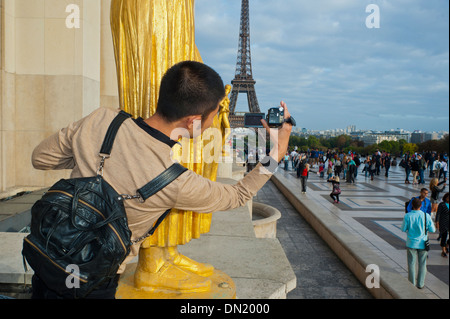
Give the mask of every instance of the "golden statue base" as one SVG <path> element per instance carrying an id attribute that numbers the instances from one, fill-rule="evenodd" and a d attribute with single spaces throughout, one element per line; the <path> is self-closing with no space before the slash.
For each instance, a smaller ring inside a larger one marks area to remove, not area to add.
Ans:
<path id="1" fill-rule="evenodd" d="M 134 276 L 137 265 L 137 263 L 127 265 L 127 269 L 121 276 L 116 294 L 116 299 L 236 299 L 236 288 L 232 279 L 226 274 L 218 270 L 214 270 L 214 274 L 208 278 L 212 281 L 211 289 L 205 292 L 183 292 L 155 289 L 151 291 L 136 288 L 134 284 Z"/>

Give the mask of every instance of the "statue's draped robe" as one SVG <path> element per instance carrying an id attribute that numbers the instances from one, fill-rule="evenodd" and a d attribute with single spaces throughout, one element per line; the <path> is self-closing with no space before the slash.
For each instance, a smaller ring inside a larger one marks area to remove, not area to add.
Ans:
<path id="1" fill-rule="evenodd" d="M 155 114 L 161 80 L 167 69 L 179 62 L 187 60 L 202 62 L 201 58 L 195 43 L 194 0 L 112 0 L 111 7 L 111 24 L 117 69 L 120 104 L 121 108 L 135 117 L 147 118 Z M 191 212 L 173 210 L 151 238 L 147 239 L 152 246 L 164 247 L 182 245 L 187 243 L 193 238 L 199 238 L 201 234 L 210 232 L 211 214 L 199 214 Z M 203 164 L 201 136 L 197 142 L 190 140 L 190 162 L 181 164 L 197 173 L 212 180 L 216 180 L 217 170 L 217 163 Z M 219 128 L 220 124 L 216 116 L 213 126 Z"/>

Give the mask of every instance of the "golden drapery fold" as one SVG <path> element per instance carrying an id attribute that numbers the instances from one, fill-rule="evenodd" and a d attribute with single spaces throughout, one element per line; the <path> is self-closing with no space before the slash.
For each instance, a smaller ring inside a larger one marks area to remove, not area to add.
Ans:
<path id="1" fill-rule="evenodd" d="M 163 76 L 170 67 L 182 61 L 189 60 L 203 62 L 195 43 L 194 0 L 111 0 L 111 25 L 117 70 L 120 103 L 121 108 L 135 117 L 147 118 L 155 114 L 159 93 L 160 83 Z M 164 247 L 182 245 L 187 243 L 193 238 L 199 238 L 201 234 L 209 232 L 211 223 L 211 214 L 199 214 L 192 212 L 173 210 L 151 238 L 147 239 L 152 246 Z M 205 164 L 200 160 L 191 159 L 188 163 L 181 163 L 186 167 L 200 175 L 215 181 L 217 174 L 217 163 Z M 196 143 L 190 140 L 190 155 L 202 156 L 202 142 Z M 212 127 L 220 128 L 221 124 L 216 116 Z"/>

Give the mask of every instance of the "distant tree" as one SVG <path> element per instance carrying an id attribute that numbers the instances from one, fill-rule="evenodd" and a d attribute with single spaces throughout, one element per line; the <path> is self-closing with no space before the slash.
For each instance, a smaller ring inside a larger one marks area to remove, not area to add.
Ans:
<path id="1" fill-rule="evenodd" d="M 342 135 L 338 137 L 336 143 L 336 147 L 340 149 L 338 150 L 342 150 L 345 148 L 349 146 L 352 141 L 352 139 L 350 136 L 346 135 Z"/>
<path id="2" fill-rule="evenodd" d="M 432 140 L 422 143 L 418 145 L 420 151 L 423 152 L 430 151 L 434 151 L 440 153 L 449 153 L 449 135 L 446 135 L 445 137 L 440 140 Z"/>
<path id="3" fill-rule="evenodd" d="M 308 141 L 307 143 L 310 148 L 318 148 L 320 145 L 321 147 L 319 139 L 315 136 L 310 136 L 308 137 Z"/>
<path id="4" fill-rule="evenodd" d="M 419 149 L 418 145 L 413 143 L 407 143 L 403 145 L 403 153 L 409 152 L 411 154 L 417 152 Z"/>
<path id="5" fill-rule="evenodd" d="M 390 141 L 385 140 L 378 144 L 380 150 L 385 151 L 391 153 L 392 146 L 390 142 Z"/>
<path id="6" fill-rule="evenodd" d="M 292 134 L 290 138 L 289 145 L 292 149 L 293 148 L 296 146 L 301 148 L 302 147 L 307 146 L 307 140 L 303 137 L 293 135 Z"/>

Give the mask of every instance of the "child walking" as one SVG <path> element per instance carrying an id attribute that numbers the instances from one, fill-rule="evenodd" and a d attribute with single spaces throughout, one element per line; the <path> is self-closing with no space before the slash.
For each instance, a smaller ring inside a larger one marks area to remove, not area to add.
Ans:
<path id="1" fill-rule="evenodd" d="M 319 166 L 319 170 L 320 178 L 324 178 L 324 171 L 325 165 L 323 161 L 321 159 Z"/>
<path id="2" fill-rule="evenodd" d="M 330 195 L 330 196 L 333 200 L 335 204 L 340 204 L 339 197 L 341 193 L 340 184 L 340 178 L 337 176 L 333 176 L 332 178 L 328 179 L 328 182 L 331 182 L 333 187 L 333 189 Z"/>

